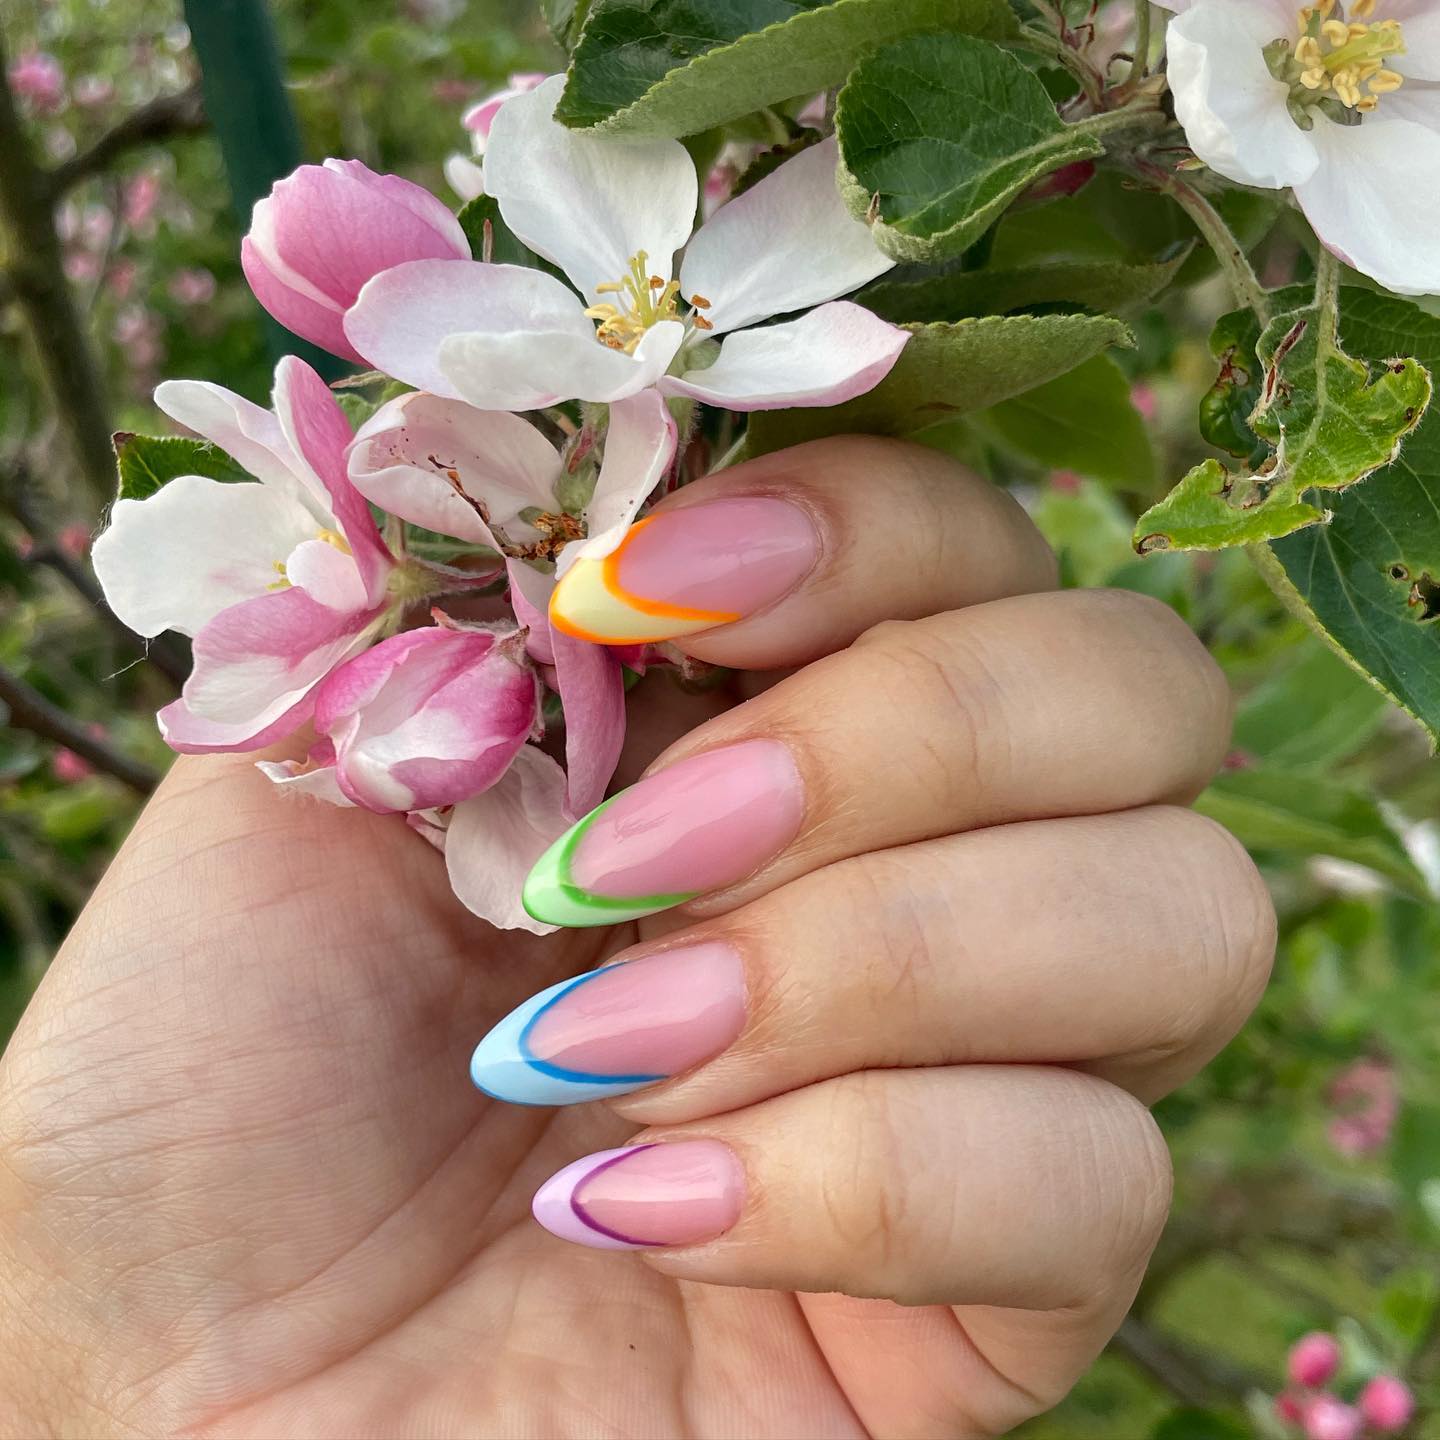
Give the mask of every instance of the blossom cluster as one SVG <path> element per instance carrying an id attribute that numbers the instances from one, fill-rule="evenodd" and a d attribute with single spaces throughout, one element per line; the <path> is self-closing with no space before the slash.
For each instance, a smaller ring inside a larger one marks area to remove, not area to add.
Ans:
<path id="1" fill-rule="evenodd" d="M 143 636 L 173 630 L 193 638 L 194 667 L 180 697 L 158 716 L 166 741 L 180 752 L 258 751 L 307 732 L 307 754 L 259 762 L 279 790 L 400 816 L 442 849 L 458 898 L 493 924 L 544 930 L 519 904 L 522 877 L 554 838 L 602 799 L 624 742 L 626 676 L 667 660 L 663 642 L 696 626 L 681 615 L 617 623 L 602 578 L 648 504 L 677 482 L 682 451 L 702 405 L 726 412 L 838 403 L 871 389 L 893 366 L 909 335 L 843 297 L 891 267 L 836 189 L 836 141 L 819 137 L 719 206 L 697 230 L 702 178 L 679 142 L 618 140 L 571 132 L 552 117 L 561 81 L 526 76 L 474 112 L 477 158 L 461 179 L 497 206 L 500 224 L 535 263 L 497 263 L 490 220 L 479 259 L 455 213 L 414 183 L 341 159 L 299 169 L 256 206 L 240 259 L 257 300 L 291 331 L 376 374 L 384 400 L 355 431 L 333 389 L 297 357 L 279 363 L 270 410 L 208 382 L 168 381 L 155 402 L 181 427 L 227 454 L 251 482 L 181 474 L 145 497 L 119 499 L 92 556 L 110 606 Z"/>
<path id="2" fill-rule="evenodd" d="M 1374 1374 L 1360 1388 L 1352 1404 L 1334 1393 L 1334 1386 L 1344 1367 L 1343 1348 L 1332 1334 L 1316 1331 L 1301 1337 L 1291 1348 L 1287 1360 L 1288 1388 L 1275 1399 L 1275 1418 L 1292 1433 L 1303 1435 L 1306 1440 L 1356 1440 L 1402 1434 L 1409 1425 L 1417 1409 L 1411 1388 L 1396 1375 Z"/>

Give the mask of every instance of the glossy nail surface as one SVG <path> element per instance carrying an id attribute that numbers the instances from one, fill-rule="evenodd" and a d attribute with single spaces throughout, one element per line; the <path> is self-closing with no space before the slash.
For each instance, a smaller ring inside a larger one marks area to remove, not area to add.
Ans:
<path id="1" fill-rule="evenodd" d="M 611 924 L 664 910 L 743 879 L 787 845 L 800 828 L 804 807 L 802 781 L 789 750 L 778 741 L 756 740 L 718 748 L 678 761 L 608 800 L 576 824 L 541 857 L 525 882 L 523 901 L 528 914 L 545 923 L 577 927 Z"/>
<path id="2" fill-rule="evenodd" d="M 495 1098 L 518 1104 L 565 1105 L 615 1096 L 664 1080 L 720 1053 L 740 1034 L 746 1015 L 743 966 L 737 953 L 727 944 L 710 942 L 601 968 L 550 987 L 519 1006 L 481 1041 L 471 1061 L 471 1077 L 478 1088 Z"/>
<path id="3" fill-rule="evenodd" d="M 599 643 L 622 644 L 667 640 L 736 621 L 779 600 L 795 588 L 812 569 L 820 553 L 820 536 L 809 513 L 797 504 L 771 497 L 736 497 L 664 511 L 631 526 L 620 546 L 607 557 L 578 559 L 562 577 L 553 594 L 550 609 L 551 621 L 569 634 Z"/>
<path id="4" fill-rule="evenodd" d="M 648 1144 L 597 1152 L 567 1166 L 545 1183 L 533 1198 L 534 1219 L 559 1238 L 600 1249 L 637 1249 L 698 1243 L 721 1235 L 738 1221 L 744 1202 L 744 1174 L 733 1152 L 719 1141 L 699 1140 Z"/>

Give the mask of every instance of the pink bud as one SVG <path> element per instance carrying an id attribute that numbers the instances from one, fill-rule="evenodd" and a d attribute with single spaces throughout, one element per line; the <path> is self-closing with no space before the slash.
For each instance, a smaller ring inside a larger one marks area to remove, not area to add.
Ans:
<path id="1" fill-rule="evenodd" d="M 52 111 L 61 107 L 65 93 L 65 73 L 60 63 L 53 55 L 40 51 L 31 51 L 15 60 L 8 69 L 9 85 L 15 95 L 29 102 L 39 111 Z"/>
<path id="2" fill-rule="evenodd" d="M 56 779 L 64 784 L 74 784 L 93 774 L 93 768 L 89 763 L 69 749 L 61 747 L 55 751 L 52 760 L 52 770 Z"/>
<path id="3" fill-rule="evenodd" d="M 175 272 L 167 287 L 170 297 L 181 305 L 190 306 L 205 304 L 214 298 L 217 288 L 217 283 L 212 272 L 204 267 L 187 267 Z"/>
<path id="4" fill-rule="evenodd" d="M 1312 1400 L 1305 1408 L 1304 1429 L 1307 1440 L 1359 1440 L 1363 1424 L 1359 1411 L 1330 1395 L 1321 1395 Z"/>
<path id="5" fill-rule="evenodd" d="M 1277 1418 L 1287 1425 L 1298 1425 L 1302 1423 L 1305 1412 L 1304 1404 L 1292 1394 L 1285 1392 L 1276 1396 L 1274 1400 L 1274 1412 Z"/>
<path id="6" fill-rule="evenodd" d="M 334 671 L 316 691 L 315 727 L 334 744 L 337 784 L 353 803 L 380 812 L 423 810 L 455 804 L 490 787 L 503 775 L 521 746 L 539 730 L 540 688 L 537 673 L 526 656 L 524 631 L 456 628 L 444 623 L 389 638 Z"/>
<path id="7" fill-rule="evenodd" d="M 1408 1386 L 1398 1378 L 1382 1374 L 1369 1381 L 1359 1396 L 1359 1407 L 1364 1420 L 1377 1431 L 1386 1434 L 1395 1434 L 1403 1430 L 1413 1416 L 1415 1408 L 1414 1396 Z"/>
<path id="8" fill-rule="evenodd" d="M 501 106 L 510 99 L 535 89 L 549 77 L 543 72 L 518 72 L 509 76 L 506 88 L 490 95 L 468 108 L 461 117 L 462 126 L 471 133 L 475 153 L 483 155 L 493 121 Z"/>
<path id="9" fill-rule="evenodd" d="M 1303 1337 L 1291 1348 L 1288 1358 L 1288 1374 L 1293 1383 L 1309 1388 L 1322 1386 L 1334 1376 L 1340 1366 L 1341 1354 L 1338 1342 L 1329 1333 L 1311 1332 Z"/>
<path id="10" fill-rule="evenodd" d="M 250 231 L 242 242 L 241 265 L 257 299 L 275 318 L 293 332 L 345 358 L 365 364 L 344 335 L 342 319 L 367 281 L 383 271 L 415 259 L 471 259 L 469 244 L 454 214 L 429 192 L 397 176 L 377 174 L 358 161 L 327 159 L 322 166 L 305 165 L 275 185 L 270 195 L 255 204 Z"/>

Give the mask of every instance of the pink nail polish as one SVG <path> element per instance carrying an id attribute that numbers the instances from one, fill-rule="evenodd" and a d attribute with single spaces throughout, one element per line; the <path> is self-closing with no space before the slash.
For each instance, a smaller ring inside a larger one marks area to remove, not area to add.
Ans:
<path id="1" fill-rule="evenodd" d="M 800 828 L 804 810 L 802 779 L 786 745 L 776 741 L 755 740 L 722 747 L 676 762 L 615 796 L 579 822 L 539 860 L 525 883 L 524 901 L 529 913 L 545 922 L 566 925 L 609 924 L 655 912 L 740 881 L 790 843 Z"/>
<path id="2" fill-rule="evenodd" d="M 633 1249 L 693 1244 L 719 1236 L 736 1224 L 743 1206 L 745 1186 L 743 1170 L 731 1149 L 719 1141 L 700 1140 L 647 1144 L 599 1152 L 572 1163 L 553 1176 L 538 1191 L 531 1206 L 536 1220 L 559 1238 L 600 1249 Z"/>
<path id="3" fill-rule="evenodd" d="M 519 1104 L 562 1105 L 618 1096 L 671 1077 L 720 1053 L 740 1034 L 747 1016 L 743 962 L 731 945 L 707 942 L 605 967 L 562 982 L 530 998 L 504 1018 L 481 1041 L 471 1061 L 473 1083 L 492 1097 Z"/>

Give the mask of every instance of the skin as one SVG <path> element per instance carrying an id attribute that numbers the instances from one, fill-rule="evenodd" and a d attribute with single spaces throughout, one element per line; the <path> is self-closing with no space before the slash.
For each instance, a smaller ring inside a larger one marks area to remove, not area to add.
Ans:
<path id="1" fill-rule="evenodd" d="M 498 933 L 459 909 L 436 854 L 396 818 L 279 800 L 245 757 L 181 759 L 148 807 L 41 986 L 0 1068 L 0 1435 L 986 1437 L 1056 1404 L 1113 1332 L 1129 1305 L 1169 1207 L 1169 1161 L 1145 1105 L 1194 1074 L 1237 1030 L 1264 985 L 1273 949 L 1273 913 L 1253 866 L 1230 836 L 1185 809 L 1224 753 L 1230 704 L 1215 666 L 1169 610 L 1132 594 L 1054 592 L 1054 563 L 1017 505 L 939 456 L 892 442 L 821 442 L 722 473 L 664 502 L 691 505 L 721 492 L 786 494 L 811 508 L 824 537 L 822 560 L 798 591 L 763 614 L 685 642 L 696 658 L 784 678 L 741 677 L 747 693 L 684 693 L 662 674 L 638 690 L 623 779 L 700 748 L 763 734 L 789 743 L 807 784 L 806 822 L 789 849 L 732 891 L 616 932 Z M 719 935 L 737 946 L 747 967 L 750 1023 L 728 1052 L 687 1075 L 607 1104 L 549 1111 L 489 1102 L 465 1082 L 469 1049 L 497 1019 L 536 990 L 606 959 Z M 724 1139 L 747 1168 L 747 1206 L 735 1229 L 709 1244 L 639 1255 L 589 1251 L 549 1237 L 528 1216 L 533 1190 L 562 1164 L 636 1135 Z"/>

